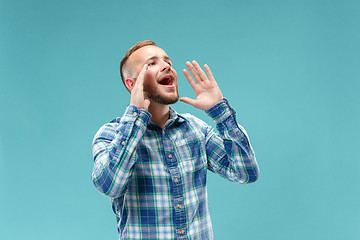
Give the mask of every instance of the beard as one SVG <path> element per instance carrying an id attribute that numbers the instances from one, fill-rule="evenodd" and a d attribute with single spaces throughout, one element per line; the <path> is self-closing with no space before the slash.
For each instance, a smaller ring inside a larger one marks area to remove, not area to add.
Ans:
<path id="1" fill-rule="evenodd" d="M 179 99 L 178 89 L 176 86 L 175 92 L 176 94 L 172 96 L 161 95 L 159 92 L 157 87 L 149 84 L 146 84 L 144 81 L 143 89 L 146 98 L 150 100 L 158 103 L 167 105 L 176 103 Z"/>

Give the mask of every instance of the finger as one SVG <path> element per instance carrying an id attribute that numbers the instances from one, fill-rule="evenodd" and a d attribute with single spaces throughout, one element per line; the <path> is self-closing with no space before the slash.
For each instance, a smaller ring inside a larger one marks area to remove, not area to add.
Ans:
<path id="1" fill-rule="evenodd" d="M 197 83 L 195 81 L 191 76 L 189 72 L 185 69 L 183 69 L 183 73 L 188 81 L 189 83 L 192 87 L 193 88 L 195 87 Z"/>
<path id="2" fill-rule="evenodd" d="M 205 63 L 204 68 L 208 77 L 210 81 L 215 81 L 215 78 L 214 78 L 212 73 L 208 65 L 206 64 Z"/>
<path id="3" fill-rule="evenodd" d="M 194 60 L 193 62 L 192 60 L 192 63 L 200 77 L 202 81 L 208 80 L 208 78 L 204 72 L 201 68 L 199 64 Z"/>
<path id="4" fill-rule="evenodd" d="M 189 104 L 195 107 L 196 102 L 197 101 L 188 97 L 181 97 L 180 100 L 181 101 L 185 103 Z"/>
<path id="5" fill-rule="evenodd" d="M 144 80 L 144 76 L 148 68 L 148 66 L 146 63 L 142 68 L 137 78 L 136 79 L 135 83 L 134 88 L 138 86 L 142 87 L 143 85 Z"/>
<path id="6" fill-rule="evenodd" d="M 144 106 L 146 110 L 149 108 L 150 104 L 150 100 L 149 99 L 145 99 L 144 102 Z"/>
<path id="7" fill-rule="evenodd" d="M 187 66 L 191 73 L 194 77 L 196 81 L 196 82 L 200 82 L 201 80 L 201 79 L 199 75 L 194 67 L 190 62 L 186 62 L 186 66 Z"/>

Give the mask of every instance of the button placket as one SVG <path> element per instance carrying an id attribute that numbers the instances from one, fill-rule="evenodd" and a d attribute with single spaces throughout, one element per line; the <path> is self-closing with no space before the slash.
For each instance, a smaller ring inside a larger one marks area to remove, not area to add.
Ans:
<path id="1" fill-rule="evenodd" d="M 178 197 L 180 198 L 174 199 L 174 205 L 177 210 L 181 210 L 184 209 L 184 201 L 183 197 Z"/>
<path id="2" fill-rule="evenodd" d="M 162 140 L 164 149 L 163 156 L 165 163 L 169 169 L 170 176 L 172 180 L 172 193 L 174 201 L 173 203 L 173 207 L 175 211 L 175 220 L 177 231 L 178 236 L 182 239 L 186 236 L 186 210 L 184 204 L 184 196 L 182 184 L 180 177 L 180 171 L 179 166 L 177 161 L 177 157 L 175 153 L 175 149 L 174 142 L 171 135 L 168 135 L 172 132 L 165 129 L 164 127 L 161 132 L 162 136 Z"/>

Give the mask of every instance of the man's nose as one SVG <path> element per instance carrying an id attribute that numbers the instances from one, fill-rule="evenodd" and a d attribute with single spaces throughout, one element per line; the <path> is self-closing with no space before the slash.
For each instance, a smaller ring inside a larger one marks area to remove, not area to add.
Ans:
<path id="1" fill-rule="evenodd" d="M 161 69 L 162 72 L 166 71 L 170 71 L 171 67 L 170 64 L 166 63 L 164 63 Z"/>

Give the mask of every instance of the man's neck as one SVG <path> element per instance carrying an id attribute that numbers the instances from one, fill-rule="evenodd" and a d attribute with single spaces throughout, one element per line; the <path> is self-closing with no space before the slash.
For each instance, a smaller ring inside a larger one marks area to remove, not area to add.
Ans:
<path id="1" fill-rule="evenodd" d="M 163 128 L 165 124 L 169 118 L 170 114 L 170 109 L 169 105 L 167 105 L 151 102 L 151 103 L 148 110 L 151 115 L 152 115 L 150 121 L 156 124 L 162 128 Z"/>

